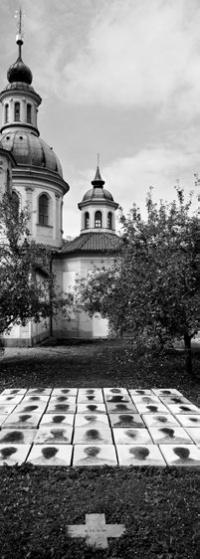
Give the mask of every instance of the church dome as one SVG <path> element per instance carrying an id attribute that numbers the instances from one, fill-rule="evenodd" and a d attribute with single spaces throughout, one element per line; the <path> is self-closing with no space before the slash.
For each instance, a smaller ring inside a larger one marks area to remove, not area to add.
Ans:
<path id="1" fill-rule="evenodd" d="M 87 201 L 91 200 L 95 201 L 95 199 L 97 199 L 113 201 L 113 197 L 109 191 L 108 190 L 101 187 L 96 187 L 87 191 L 85 195 L 84 196 L 82 201 Z"/>
<path id="2" fill-rule="evenodd" d="M 41 167 L 51 171 L 55 171 L 63 178 L 62 168 L 59 160 L 51 147 L 42 139 L 31 132 L 18 129 L 4 133 L 0 139 L 0 147 L 11 152 L 15 159 L 18 165 L 23 165 Z"/>
<path id="3" fill-rule="evenodd" d="M 32 73 L 28 66 L 26 66 L 20 56 L 14 64 L 12 64 L 8 70 L 7 74 L 7 78 L 9 82 L 9 83 L 18 82 L 22 82 L 31 85 L 32 81 L 33 78 Z"/>

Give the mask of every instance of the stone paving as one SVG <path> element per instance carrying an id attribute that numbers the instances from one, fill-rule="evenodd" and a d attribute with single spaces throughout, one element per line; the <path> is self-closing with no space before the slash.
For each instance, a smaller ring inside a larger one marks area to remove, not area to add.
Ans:
<path id="1" fill-rule="evenodd" d="M 49 466 L 95 466 L 107 464 L 113 466 L 142 466 L 146 465 L 161 466 L 179 466 L 200 467 L 200 408 L 196 407 L 178 391 L 174 389 L 130 390 L 123 388 L 80 388 L 36 388 L 27 390 L 28 389 L 5 389 L 0 395 L 0 464 L 14 465 L 29 462 L 36 465 Z"/>

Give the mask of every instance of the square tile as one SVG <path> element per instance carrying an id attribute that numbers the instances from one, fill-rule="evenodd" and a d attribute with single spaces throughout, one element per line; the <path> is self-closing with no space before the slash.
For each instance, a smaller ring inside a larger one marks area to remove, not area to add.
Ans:
<path id="1" fill-rule="evenodd" d="M 152 390 L 148 389 L 129 389 L 129 394 L 130 392 L 131 396 L 151 396 L 153 395 Z"/>
<path id="2" fill-rule="evenodd" d="M 102 427 L 98 429 L 93 427 L 85 427 L 87 428 L 80 427 L 76 427 L 74 433 L 73 444 L 92 445 L 96 445 L 113 444 L 111 430 L 108 426 L 104 426 L 104 428 L 102 428 Z"/>
<path id="3" fill-rule="evenodd" d="M 0 444 L 0 466 L 2 466 L 5 464 L 10 465 L 8 466 L 13 466 L 17 464 L 22 464 L 26 459 L 30 450 L 31 446 L 31 445 L 26 444 L 22 445 L 12 444 Z"/>
<path id="4" fill-rule="evenodd" d="M 183 415 L 192 414 L 199 414 L 200 416 L 200 408 L 192 404 L 182 404 L 178 405 L 174 404 L 175 405 L 170 405 L 168 404 L 167 406 L 171 414 L 172 413 L 174 415 L 185 414 Z"/>
<path id="5" fill-rule="evenodd" d="M 136 466 L 167 466 L 160 451 L 157 445 L 133 445 L 135 446 L 128 445 L 120 445 L 118 444 L 116 448 L 120 467 L 121 466 L 131 466 L 129 465 Z"/>
<path id="6" fill-rule="evenodd" d="M 105 414 L 87 414 L 85 415 L 80 413 L 75 416 L 75 427 L 84 428 L 96 428 L 94 429 L 104 428 L 109 425 L 108 416 Z"/>
<path id="7" fill-rule="evenodd" d="M 70 466 L 71 464 L 72 450 L 72 446 L 67 444 L 57 445 L 50 444 L 46 445 L 34 444 L 26 462 L 30 462 L 35 465 L 48 466 Z"/>
<path id="8" fill-rule="evenodd" d="M 127 428 L 129 429 L 124 429 L 116 428 L 118 429 L 113 429 L 114 441 L 115 439 L 115 444 L 121 444 L 138 445 L 143 444 L 141 445 L 152 444 L 152 440 L 147 429 L 133 429 Z"/>
<path id="9" fill-rule="evenodd" d="M 164 405 L 183 404 L 191 404 L 191 402 L 187 399 L 181 395 L 182 396 L 172 395 L 170 396 L 160 396 L 160 400 Z"/>
<path id="10" fill-rule="evenodd" d="M 145 425 L 140 415 L 138 414 L 110 414 L 109 417 L 111 422 L 112 428 L 141 428 L 145 429 Z"/>
<path id="11" fill-rule="evenodd" d="M 36 444 L 51 444 L 55 445 L 66 444 L 71 444 L 72 440 L 72 426 L 68 427 L 65 427 L 61 424 L 53 427 L 40 427 L 37 431 L 37 433 L 34 442 Z"/>
<path id="12" fill-rule="evenodd" d="M 105 396 L 105 400 L 106 402 L 115 403 L 132 403 L 131 397 L 127 394 L 123 394 L 117 395 L 119 394 L 114 395 L 110 395 L 108 394 L 106 395 Z"/>
<path id="13" fill-rule="evenodd" d="M 4 390 L 1 394 L 1 396 L 6 395 L 12 395 L 10 396 L 16 395 L 14 396 L 20 395 L 24 395 L 27 391 L 27 389 L 23 389 L 17 388 L 19 389 L 4 389 Z"/>
<path id="14" fill-rule="evenodd" d="M 57 414 L 74 414 L 76 411 L 76 404 L 71 403 L 67 404 L 50 402 L 46 410 L 46 414 L 50 414 L 52 413 L 56 415 Z"/>
<path id="15" fill-rule="evenodd" d="M 138 412 L 136 408 L 133 403 L 115 403 L 107 402 L 106 405 L 108 413 L 111 414 L 117 413 L 118 414 L 134 414 L 134 413 L 138 414 Z"/>
<path id="16" fill-rule="evenodd" d="M 82 394 L 78 394 L 78 401 L 77 399 L 78 404 L 83 403 L 104 403 L 103 396 L 103 395 L 101 392 L 98 396 L 98 393 L 97 395 L 93 394 L 93 395 Z"/>
<path id="17" fill-rule="evenodd" d="M 153 404 L 157 405 L 161 403 L 158 397 L 154 395 L 146 395 L 142 396 L 137 395 L 137 396 L 132 395 L 132 399 L 133 403 L 137 406 L 138 402 L 140 404 Z"/>
<path id="18" fill-rule="evenodd" d="M 48 413 L 50 414 L 45 414 L 43 415 L 40 423 L 40 427 L 46 426 L 50 427 L 54 427 L 58 426 L 61 427 L 73 426 L 74 422 L 75 415 L 73 414 L 52 414 Z"/>
<path id="19" fill-rule="evenodd" d="M 11 429 L 9 428 L 24 429 L 37 428 L 41 417 L 43 413 L 26 414 L 16 413 L 12 413 L 12 414 L 8 416 L 2 426 L 2 429 Z"/>
<path id="20" fill-rule="evenodd" d="M 98 388 L 80 388 L 78 391 L 78 395 L 96 396 L 101 396 L 103 394 L 102 389 Z"/>
<path id="21" fill-rule="evenodd" d="M 173 427 L 177 427 L 179 426 L 179 422 L 175 419 L 173 415 L 169 414 L 161 414 L 158 413 L 154 414 L 150 414 L 142 415 L 142 418 L 144 422 L 147 427 Z"/>
<path id="22" fill-rule="evenodd" d="M 89 414 L 93 413 L 98 414 L 104 414 L 106 413 L 106 409 L 105 404 L 88 404 L 84 403 L 86 404 L 78 404 L 77 407 L 77 413 Z"/>
<path id="23" fill-rule="evenodd" d="M 103 388 L 104 395 L 107 396 L 121 396 L 119 395 L 127 396 L 128 394 L 128 390 L 124 388 L 116 387 L 118 388 Z"/>
<path id="24" fill-rule="evenodd" d="M 50 403 L 52 404 L 56 403 L 60 404 L 64 404 L 68 403 L 72 404 L 76 404 L 76 399 L 77 399 L 75 395 L 71 396 L 73 395 L 68 396 L 62 395 L 52 395 L 50 398 Z"/>
<path id="25" fill-rule="evenodd" d="M 8 415 L 12 413 L 15 408 L 16 408 L 17 404 L 0 404 L 0 415 Z"/>
<path id="26" fill-rule="evenodd" d="M 200 414 L 198 415 L 192 415 L 187 414 L 189 415 L 176 415 L 176 420 L 184 427 L 200 427 Z"/>
<path id="27" fill-rule="evenodd" d="M 8 395 L 0 396 L 0 405 L 15 405 L 19 404 L 22 400 L 23 399 L 23 395 L 22 394 L 17 396 L 13 395 L 14 396 Z"/>
<path id="28" fill-rule="evenodd" d="M 47 402 L 41 401 L 37 403 L 25 402 L 23 405 L 23 401 L 21 404 L 17 405 L 15 409 L 15 413 L 20 413 L 24 414 L 31 413 L 31 414 L 36 413 L 44 413 L 45 410 L 47 406 Z"/>
<path id="29" fill-rule="evenodd" d="M 143 415 L 144 414 L 153 414 L 157 413 L 164 414 L 169 414 L 169 411 L 167 407 L 166 407 L 161 403 L 148 404 L 142 403 L 137 402 L 137 404 L 135 404 L 138 412 Z"/>
<path id="30" fill-rule="evenodd" d="M 200 449 L 196 447 L 198 446 L 192 445 L 160 445 L 160 449 L 166 461 L 169 466 L 178 466 L 182 467 L 186 466 L 193 467 L 200 467 Z"/>
<path id="31" fill-rule="evenodd" d="M 52 396 L 76 396 L 78 392 L 78 389 L 76 388 L 54 388 L 52 392 Z"/>
<path id="32" fill-rule="evenodd" d="M 170 388 L 168 389 L 152 389 L 152 392 L 159 397 L 162 396 L 168 396 L 172 395 L 182 396 L 181 392 L 175 389 L 170 389 Z"/>
<path id="33" fill-rule="evenodd" d="M 192 439 L 195 444 L 199 447 L 200 447 L 200 428 L 196 427 L 189 427 L 191 428 L 186 428 L 186 430 L 189 435 Z"/>
<path id="34" fill-rule="evenodd" d="M 73 462 L 73 466 L 100 466 L 104 464 L 107 464 L 112 466 L 116 466 L 117 464 L 116 454 L 114 445 L 75 445 L 74 450 Z"/>
<path id="35" fill-rule="evenodd" d="M 50 395 L 45 395 L 29 394 L 24 396 L 22 402 L 21 402 L 23 405 L 28 404 L 39 404 L 42 402 L 48 402 L 50 398 Z"/>
<path id="36" fill-rule="evenodd" d="M 189 436 L 183 428 L 179 427 L 158 427 L 160 428 L 153 427 L 149 427 L 149 431 L 154 443 L 157 444 L 175 444 L 173 445 L 182 444 L 192 444 L 192 441 Z"/>
<path id="37" fill-rule="evenodd" d="M 23 429 L 25 430 L 20 429 L 12 428 L 14 429 L 9 428 L 11 429 L 3 429 L 0 433 L 0 444 L 18 445 L 23 444 L 30 444 L 34 441 L 36 434 L 39 431 L 36 429 Z"/>
<path id="38" fill-rule="evenodd" d="M 43 388 L 39 387 L 37 388 L 31 388 L 27 391 L 27 395 L 45 395 L 49 396 L 52 392 L 52 388 Z"/>

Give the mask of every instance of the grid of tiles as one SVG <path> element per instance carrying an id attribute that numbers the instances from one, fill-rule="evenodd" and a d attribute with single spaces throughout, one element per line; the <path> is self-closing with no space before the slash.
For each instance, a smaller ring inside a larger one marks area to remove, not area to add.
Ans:
<path id="1" fill-rule="evenodd" d="M 113 466 L 145 465 L 162 466 L 166 465 L 200 467 L 200 410 L 175 389 L 129 390 L 122 388 L 53 388 L 33 388 L 31 389 L 5 389 L 0 395 L 0 464 L 12 465 L 27 462 L 44 466 L 96 466 L 106 464 Z"/>

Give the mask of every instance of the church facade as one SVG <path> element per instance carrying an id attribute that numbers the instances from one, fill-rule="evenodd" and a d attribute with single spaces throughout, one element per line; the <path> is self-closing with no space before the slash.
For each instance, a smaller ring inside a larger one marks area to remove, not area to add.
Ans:
<path id="1" fill-rule="evenodd" d="M 6 188 L 10 190 L 19 208 L 23 208 L 27 203 L 30 211 L 29 229 L 33 240 L 52 248 L 53 268 L 58 286 L 63 293 L 72 290 L 77 277 L 84 277 L 96 267 L 110 266 L 116 257 L 119 247 L 119 238 L 116 233 L 115 214 L 118 205 L 114 200 L 110 192 L 105 188 L 98 165 L 95 176 L 91 184 L 92 188 L 88 189 L 78 207 L 81 213 L 81 224 L 80 235 L 75 239 L 69 242 L 63 241 L 63 228 L 62 217 L 63 199 L 69 189 L 69 185 L 64 179 L 60 162 L 53 150 L 40 136 L 37 119 L 38 109 L 42 101 L 32 84 L 33 77 L 30 68 L 24 64 L 22 57 L 22 50 L 23 40 L 20 33 L 16 40 L 18 48 L 18 57 L 15 63 L 10 66 L 7 73 L 8 82 L 0 94 L 0 101 L 2 105 L 2 122 L 0 140 L 0 196 Z M 14 326 L 9 336 L 5 334 L 4 341 L 5 345 L 20 345 L 30 346 L 51 335 L 61 338 L 67 338 L 74 337 L 79 338 L 106 337 L 108 333 L 108 322 L 99 316 L 91 318 L 84 313 L 78 313 L 71 317 L 70 321 L 60 315 L 50 320 L 36 324 L 31 320 L 26 327 Z"/>

